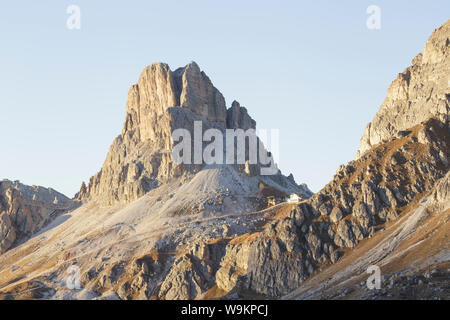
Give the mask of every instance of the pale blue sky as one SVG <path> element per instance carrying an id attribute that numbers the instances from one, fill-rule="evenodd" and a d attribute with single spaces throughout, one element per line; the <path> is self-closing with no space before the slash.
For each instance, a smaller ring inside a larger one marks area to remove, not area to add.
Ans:
<path id="1" fill-rule="evenodd" d="M 127 92 L 145 66 L 158 61 L 166 62 L 174 69 L 195 60 L 224 95 L 229 106 L 234 99 L 246 106 L 260 128 L 280 128 L 280 167 L 285 174 L 293 173 L 297 181 L 306 183 L 316 192 L 329 181 L 339 165 L 353 159 L 365 126 L 373 117 L 384 99 L 389 84 L 422 49 L 429 35 L 449 18 L 450 4 L 449 0 L 417 1 L 407 0 L 337 1 L 221 1 L 217 0 L 143 1 L 97 1 L 88 0 L 56 1 L 17 1 L 0 3 L 0 137 L 0 178 L 19 179 L 25 183 L 52 187 L 72 197 L 82 183 L 100 169 L 113 138 L 119 134 L 124 120 Z M 382 10 L 381 30 L 370 30 L 366 28 L 367 6 L 377 4 Z M 81 30 L 68 30 L 66 9 L 71 3 L 81 7 Z"/>

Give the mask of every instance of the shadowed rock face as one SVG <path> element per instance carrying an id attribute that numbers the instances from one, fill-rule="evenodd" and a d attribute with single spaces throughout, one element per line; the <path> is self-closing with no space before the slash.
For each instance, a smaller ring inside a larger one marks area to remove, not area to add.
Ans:
<path id="1" fill-rule="evenodd" d="M 170 119 L 167 110 L 171 107 L 177 106 L 188 109 L 205 120 L 216 124 L 222 127 L 226 127 L 226 111 L 225 100 L 222 95 L 213 85 L 210 80 L 194 61 L 184 67 L 172 72 L 167 64 L 157 63 L 146 67 L 139 77 L 138 83 L 130 88 L 128 96 L 126 121 L 121 135 L 134 130 L 139 142 L 152 141 L 155 149 L 167 149 L 171 147 L 170 141 L 165 134 L 165 130 L 170 129 L 169 124 Z"/>
<path id="2" fill-rule="evenodd" d="M 254 129 L 256 128 L 256 122 L 249 116 L 246 108 L 240 106 L 239 102 L 234 101 L 231 107 L 227 111 L 227 127 L 233 129 L 240 128 L 246 130 L 251 128 Z"/>
<path id="3" fill-rule="evenodd" d="M 286 294 L 298 287 L 319 268 L 337 262 L 347 249 L 356 247 L 360 241 L 372 236 L 385 223 L 396 219 L 400 215 L 417 207 L 420 200 L 431 193 L 431 199 L 441 207 L 449 201 L 448 178 L 450 152 L 449 101 L 450 61 L 449 56 L 450 20 L 430 36 L 423 54 L 418 55 L 411 66 L 394 81 L 388 92 L 388 96 L 362 138 L 358 159 L 340 167 L 332 181 L 305 203 L 300 204 L 288 217 L 272 223 L 249 242 L 229 245 L 216 276 L 218 286 L 226 291 L 234 288 L 244 292 L 276 297 Z"/>
<path id="4" fill-rule="evenodd" d="M 354 248 L 363 240 L 374 236 L 388 222 L 393 221 L 413 210 L 426 196 L 433 207 L 448 208 L 450 139 L 447 125 L 434 118 L 413 127 L 401 137 L 394 137 L 367 152 L 363 157 L 340 167 L 333 179 L 326 187 L 307 201 L 297 206 L 286 215 L 269 223 L 256 232 L 196 244 L 193 249 L 171 260 L 155 274 L 151 272 L 143 274 L 151 279 L 138 289 L 145 292 L 142 298 L 175 299 L 208 298 L 211 292 L 219 292 L 224 298 L 277 297 L 290 293 L 322 268 L 340 261 L 345 253 Z M 120 296 L 127 299 L 136 293 L 131 284 Z"/>
<path id="5" fill-rule="evenodd" d="M 201 72 L 199 66 L 194 62 L 192 62 L 185 67 L 178 69 L 174 73 L 178 89 L 180 93 L 179 104 L 182 108 L 187 108 L 207 121 L 219 124 L 222 128 L 226 126 L 226 109 L 225 100 L 223 96 L 212 84 L 210 80 L 204 72 Z"/>
<path id="6" fill-rule="evenodd" d="M 449 174 L 450 138 L 447 125 L 434 118 L 413 127 L 401 137 L 394 137 L 367 152 L 363 157 L 340 167 L 333 179 L 327 186 L 308 200 L 296 206 L 285 215 L 266 224 L 260 230 L 233 237 L 226 237 L 195 244 L 191 250 L 172 259 L 156 272 L 143 273 L 151 279 L 143 284 L 138 291 L 146 291 L 142 298 L 173 299 L 192 299 L 216 297 L 231 298 L 280 297 L 296 289 L 320 269 L 341 261 L 345 253 L 358 246 L 360 242 L 373 236 L 389 222 L 395 220 L 414 209 L 426 196 L 433 207 L 449 208 Z M 119 297 L 127 299 L 136 294 L 136 289 L 131 284 Z M 128 282 L 137 281 L 132 278 Z"/>
<path id="7" fill-rule="evenodd" d="M 334 178 L 327 186 L 305 203 L 300 205 L 290 213 L 289 217 L 272 223 L 250 243 L 228 246 L 226 255 L 218 272 L 219 286 L 226 290 L 237 285 L 256 293 L 275 297 L 286 294 L 295 289 L 316 270 L 320 267 L 338 261 L 346 248 L 355 248 L 361 240 L 372 236 L 385 222 L 394 220 L 408 209 L 412 208 L 441 181 L 433 195 L 440 204 L 448 193 L 448 181 L 442 182 L 449 169 L 448 159 L 450 155 L 448 126 L 435 118 L 413 128 L 408 136 L 401 138 L 395 138 L 367 152 L 363 157 L 344 166 L 340 167 Z M 429 139 L 419 142 L 420 135 L 427 135 Z M 235 258 L 243 254 L 245 258 L 239 260 Z M 246 281 L 237 282 L 238 276 Z"/>
<path id="8" fill-rule="evenodd" d="M 50 188 L 46 188 L 35 186 L 26 186 L 17 181 L 2 180 L 0 183 L 0 254 L 11 248 L 17 242 L 31 235 L 39 230 L 52 218 L 63 211 L 63 209 L 70 204 L 70 200 L 65 196 Z"/>
<path id="9" fill-rule="evenodd" d="M 200 245 L 173 260 L 155 277 L 161 284 L 153 283 L 152 290 L 147 290 L 146 297 L 165 299 L 190 299 L 206 297 L 213 292 L 220 292 L 220 296 L 231 297 L 279 297 L 293 291 L 322 268 L 340 261 L 345 253 L 358 246 L 361 241 L 372 237 L 388 223 L 416 208 L 422 199 L 429 196 L 436 207 L 442 207 L 448 199 L 448 180 L 450 139 L 448 121 L 448 53 L 449 21 L 433 34 L 423 53 L 414 59 L 413 66 L 409 68 L 396 79 L 389 90 L 387 98 L 361 140 L 361 153 L 356 160 L 339 167 L 332 181 L 309 200 L 298 205 L 288 214 L 265 225 L 260 230 L 230 239 L 226 238 Z M 226 128 L 253 128 L 255 123 L 238 103 L 234 102 L 226 113 Z M 210 113 L 209 108 L 200 108 L 200 111 L 189 109 L 197 115 L 223 126 L 217 111 Z M 176 80 L 175 88 L 180 88 L 183 82 Z M 183 68 L 176 72 L 182 74 Z"/>
<path id="10" fill-rule="evenodd" d="M 398 132 L 409 128 L 424 121 L 432 115 L 445 123 L 449 121 L 450 87 L 450 52 L 449 48 L 450 42 L 450 19 L 442 26 L 433 32 L 422 53 L 416 56 L 409 67 L 395 79 L 389 88 L 386 99 L 371 123 L 368 124 L 362 138 L 358 158 L 375 145 L 390 137 L 395 136 Z"/>
<path id="11" fill-rule="evenodd" d="M 421 199 L 431 194 L 429 201 L 433 202 L 444 211 L 448 206 L 449 183 L 450 131 L 448 122 L 449 106 L 449 54 L 450 20 L 445 25 L 434 32 L 427 44 L 423 53 L 415 58 L 413 66 L 409 68 L 396 79 L 389 90 L 387 98 L 361 140 L 361 152 L 358 159 L 340 167 L 332 181 L 305 203 L 300 204 L 285 218 L 268 225 L 263 231 L 253 235 L 252 240 L 240 243 L 232 242 L 226 247 L 226 253 L 216 274 L 216 284 L 221 290 L 236 292 L 275 297 L 286 294 L 297 288 L 319 268 L 338 262 L 346 250 L 356 247 L 362 240 L 373 236 L 384 224 L 417 207 Z"/>
<path id="12" fill-rule="evenodd" d="M 173 142 L 171 133 L 178 128 L 187 129 L 193 137 L 194 121 L 202 121 L 203 130 L 215 128 L 223 132 L 227 128 L 245 130 L 256 127 L 256 123 L 248 114 L 246 108 L 242 107 L 235 101 L 230 109 L 226 110 L 225 99 L 195 62 L 191 62 L 183 68 L 171 71 L 168 65 L 163 63 L 156 63 L 146 67 L 139 77 L 138 83 L 129 88 L 125 121 L 121 135 L 116 138 L 111 146 L 101 171 L 91 178 L 88 185 L 83 184 L 77 198 L 84 201 L 93 199 L 111 205 L 117 202 L 130 202 L 137 199 L 152 189 L 174 177 L 198 171 L 204 165 L 177 166 L 172 159 Z M 306 186 L 298 186 L 300 193 L 311 194 Z M 287 181 L 285 177 L 278 174 L 275 179 Z"/>

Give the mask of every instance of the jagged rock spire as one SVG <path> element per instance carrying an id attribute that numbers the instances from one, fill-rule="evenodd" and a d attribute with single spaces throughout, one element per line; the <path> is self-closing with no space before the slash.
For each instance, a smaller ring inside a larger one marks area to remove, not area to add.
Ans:
<path id="1" fill-rule="evenodd" d="M 116 138 L 111 146 L 101 171 L 91 178 L 87 187 L 83 185 L 78 195 L 79 200 L 97 198 L 109 204 L 119 201 L 131 201 L 136 199 L 173 176 L 180 173 L 179 169 L 174 165 L 171 155 L 173 144 L 171 136 L 174 129 L 181 128 L 192 129 L 192 124 L 195 119 L 203 121 L 206 127 L 215 127 L 220 129 L 231 128 L 255 128 L 256 122 L 248 115 L 247 110 L 235 102 L 231 108 L 227 111 L 224 97 L 207 76 L 194 61 L 183 67 L 172 71 L 166 63 L 155 63 L 150 65 L 143 70 L 136 84 L 130 88 L 126 105 L 126 116 L 121 135 Z"/>

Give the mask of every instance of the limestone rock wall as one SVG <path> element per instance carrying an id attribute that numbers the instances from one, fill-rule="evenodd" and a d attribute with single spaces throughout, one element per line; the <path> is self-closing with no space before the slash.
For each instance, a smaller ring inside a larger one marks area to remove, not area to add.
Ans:
<path id="1" fill-rule="evenodd" d="M 256 128 L 256 123 L 249 115 L 246 109 L 236 102 L 227 110 L 224 97 L 194 61 L 187 65 L 172 72 L 168 65 L 163 63 L 156 63 L 146 67 L 141 74 L 137 83 L 130 88 L 127 101 L 125 122 L 121 134 L 113 141 L 101 170 L 89 180 L 88 186 L 83 183 L 77 196 L 79 200 L 86 201 L 94 199 L 108 205 L 120 202 L 127 203 L 137 199 L 154 188 L 174 177 L 198 171 L 202 165 L 176 165 L 172 158 L 173 141 L 171 136 L 174 129 L 185 128 L 193 135 L 194 121 L 202 121 L 204 131 L 209 128 L 216 128 L 222 132 L 226 129 L 245 129 Z M 311 194 L 306 186 L 299 187 L 294 183 L 288 183 L 285 177 L 278 174 L 275 178 L 281 181 L 280 185 L 289 185 L 294 184 L 300 193 Z"/>
<path id="2" fill-rule="evenodd" d="M 252 241 L 237 244 L 232 242 L 227 246 L 226 253 L 216 274 L 216 282 L 218 287 L 228 292 L 233 289 L 248 291 L 264 296 L 277 297 L 284 295 L 300 286 L 302 282 L 323 266 L 340 260 L 346 249 L 355 247 L 360 241 L 373 235 L 385 222 L 394 220 L 406 210 L 411 208 L 432 191 L 431 196 L 439 202 L 449 201 L 448 178 L 450 150 L 450 138 L 447 125 L 436 119 L 432 119 L 422 124 L 415 126 L 407 136 L 394 138 L 372 149 L 361 158 L 339 168 L 334 178 L 327 186 L 305 203 L 300 204 L 285 218 L 273 222 L 254 237 Z"/>
<path id="3" fill-rule="evenodd" d="M 386 139 L 395 136 L 398 132 L 409 128 L 424 121 L 431 116 L 437 117 L 444 122 L 449 122 L 450 104 L 450 19 L 442 26 L 433 32 L 422 53 L 416 56 L 410 66 L 394 80 L 388 90 L 387 97 L 371 123 L 368 124 L 363 135 L 357 157 L 361 156 L 372 147 Z"/>
<path id="4" fill-rule="evenodd" d="M 31 235 L 39 230 L 48 222 L 67 207 L 71 205 L 71 201 L 65 196 L 59 193 L 54 190 L 36 186 L 26 186 L 17 181 L 2 180 L 0 183 L 0 254 L 4 253 L 20 240 Z"/>

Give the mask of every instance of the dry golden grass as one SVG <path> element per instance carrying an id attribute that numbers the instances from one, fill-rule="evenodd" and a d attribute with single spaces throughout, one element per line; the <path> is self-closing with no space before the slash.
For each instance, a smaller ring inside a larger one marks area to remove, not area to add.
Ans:
<path id="1" fill-rule="evenodd" d="M 228 294 L 228 292 L 220 288 L 216 285 L 215 285 L 198 297 L 197 296 L 196 300 L 207 300 L 218 299 L 223 297 Z"/>

